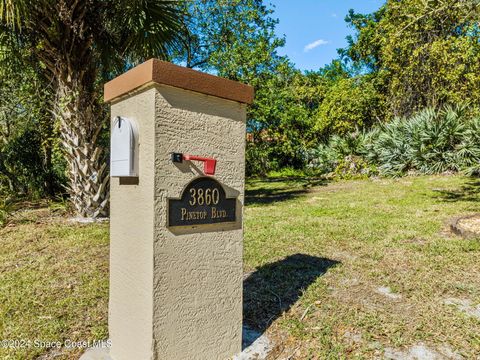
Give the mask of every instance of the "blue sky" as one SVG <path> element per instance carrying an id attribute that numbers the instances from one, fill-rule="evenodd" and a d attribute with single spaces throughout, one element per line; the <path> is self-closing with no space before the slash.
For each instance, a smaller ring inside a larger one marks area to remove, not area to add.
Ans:
<path id="1" fill-rule="evenodd" d="M 286 46 L 278 52 L 283 55 L 287 55 L 297 67 L 303 70 L 317 70 L 337 57 L 337 49 L 347 46 L 346 36 L 354 32 L 347 25 L 344 20 L 350 8 L 361 13 L 370 13 L 376 10 L 383 4 L 385 0 L 270 0 L 271 4 L 275 6 L 273 17 L 278 18 L 280 22 L 275 30 L 278 36 L 286 35 Z"/>

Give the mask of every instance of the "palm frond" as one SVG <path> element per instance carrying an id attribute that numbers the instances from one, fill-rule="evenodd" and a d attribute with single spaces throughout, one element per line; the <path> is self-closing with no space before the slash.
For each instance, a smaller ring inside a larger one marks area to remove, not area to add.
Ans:
<path id="1" fill-rule="evenodd" d="M 21 29 L 22 23 L 28 14 L 27 12 L 29 0 L 0 0 L 0 21 L 6 24 L 6 25 L 15 29 Z"/>
<path id="2" fill-rule="evenodd" d="M 181 39 L 181 34 L 183 34 L 182 9 L 181 5 L 184 1 L 176 0 L 122 0 L 117 2 L 118 8 L 118 16 L 113 18 L 119 22 L 112 25 L 120 34 L 124 49 L 125 54 L 132 59 L 139 58 L 145 59 L 152 57 L 167 58 L 169 54 L 178 49 L 182 46 Z"/>
<path id="3" fill-rule="evenodd" d="M 469 109 L 464 105 L 447 106 L 440 110 L 429 108 L 423 110 L 409 118 L 396 118 L 389 123 L 384 124 L 363 135 L 351 134 L 343 137 L 333 136 L 327 147 L 323 146 L 320 152 L 322 155 L 333 153 L 337 156 L 323 157 L 322 163 L 329 159 L 337 159 L 350 155 L 360 155 L 369 163 L 377 166 L 380 174 L 387 176 L 400 176 L 409 172 L 429 174 L 464 171 L 470 174 L 480 174 L 480 118 L 470 118 L 467 114 Z"/>

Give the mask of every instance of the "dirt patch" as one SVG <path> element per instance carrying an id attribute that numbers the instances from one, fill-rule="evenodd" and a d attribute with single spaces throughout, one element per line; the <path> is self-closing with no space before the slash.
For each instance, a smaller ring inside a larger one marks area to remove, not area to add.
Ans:
<path id="1" fill-rule="evenodd" d="M 392 299 L 397 300 L 401 299 L 402 296 L 393 292 L 390 287 L 380 287 L 376 289 L 376 292 L 388 298 Z"/>
<path id="2" fill-rule="evenodd" d="M 466 299 L 448 298 L 443 302 L 447 305 L 453 305 L 459 310 L 469 316 L 476 318 L 480 320 L 480 305 L 474 306 L 470 300 Z"/>
<path id="3" fill-rule="evenodd" d="M 442 360 L 453 359 L 457 360 L 464 359 L 461 355 L 455 352 L 447 346 L 442 346 L 438 348 L 431 348 L 424 344 L 425 343 L 420 342 L 404 350 L 400 350 L 391 348 L 385 348 L 384 357 L 385 359 L 396 360 Z"/>
<path id="4" fill-rule="evenodd" d="M 476 238 L 480 237 L 480 214 L 474 214 L 474 215 L 458 217 L 452 220 L 450 225 L 450 229 L 456 234 L 465 238 L 471 239 L 472 238 Z"/>

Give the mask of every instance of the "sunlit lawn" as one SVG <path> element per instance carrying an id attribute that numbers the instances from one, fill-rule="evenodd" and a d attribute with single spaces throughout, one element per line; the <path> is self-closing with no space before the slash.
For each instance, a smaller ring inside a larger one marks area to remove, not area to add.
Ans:
<path id="1" fill-rule="evenodd" d="M 300 192 L 304 186 L 301 182 L 279 183 L 252 182 L 249 187 L 259 195 L 264 193 L 278 200 L 270 203 L 267 199 L 252 198 L 246 211 L 245 242 L 245 269 L 252 270 L 279 261 L 274 275 L 269 274 L 271 288 L 259 289 L 252 299 L 261 297 L 260 302 L 252 301 L 258 308 L 262 302 L 270 304 L 264 312 L 277 306 L 287 308 L 288 312 L 281 315 L 272 309 L 273 322 L 268 331 L 273 337 L 281 336 L 277 352 L 300 359 L 316 359 L 349 357 L 370 358 L 398 351 L 408 351 L 411 347 L 419 344 L 447 357 L 461 355 L 468 359 L 480 357 L 480 317 L 470 316 L 457 307 L 448 303 L 459 301 L 470 305 L 470 311 L 480 304 L 480 240 L 464 240 L 448 233 L 449 220 L 458 215 L 474 213 L 480 211 L 480 182 L 462 177 L 420 177 L 394 180 L 345 181 L 317 187 L 304 194 Z M 282 294 L 288 293 L 288 272 L 292 273 L 292 281 L 298 283 L 302 267 L 308 272 L 314 271 L 310 265 L 283 265 L 281 260 L 294 254 L 310 255 L 307 259 L 319 259 L 315 265 L 321 268 L 314 280 L 307 279 L 305 291 L 293 291 L 285 298 Z M 256 311 L 246 308 L 246 317 L 254 313 L 250 320 L 265 329 L 270 323 L 268 315 L 262 318 Z"/>
<path id="2" fill-rule="evenodd" d="M 89 340 L 107 338 L 108 274 L 108 224 L 84 225 L 74 225 L 59 217 L 50 218 L 52 212 L 46 208 L 16 215 L 9 225 L 0 231 L 0 323 L 0 340 L 17 340 L 25 348 L 16 349 L 0 348 L 0 359 L 32 359 L 41 354 L 48 354 L 50 359 L 77 359 L 82 352 L 79 348 L 69 351 L 52 347 L 48 349 L 52 344 L 43 343 L 36 346 L 35 341 L 54 342 Z M 65 356 L 56 357 L 59 353 Z"/>
<path id="3" fill-rule="evenodd" d="M 338 358 L 370 358 L 405 351 L 419 345 L 438 353 L 474 358 L 480 355 L 480 319 L 468 312 L 480 303 L 480 240 L 462 240 L 448 232 L 448 222 L 454 216 L 480 212 L 479 183 L 472 179 L 455 176 L 429 177 L 331 182 L 298 180 L 283 181 L 249 181 L 245 217 L 245 323 L 266 333 L 276 343 L 271 358 L 311 359 Z M 108 273 L 108 224 L 75 225 L 45 209 L 17 214 L 0 233 L 0 339 L 63 341 L 103 339 L 107 336 Z M 0 359 L 31 359 L 43 354 L 56 359 L 74 359 L 82 352 L 31 347 L 24 349 L 0 349 Z"/>

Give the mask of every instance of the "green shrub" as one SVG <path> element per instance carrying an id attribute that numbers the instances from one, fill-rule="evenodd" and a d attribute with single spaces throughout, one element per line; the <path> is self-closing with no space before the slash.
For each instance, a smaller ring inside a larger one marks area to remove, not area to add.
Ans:
<path id="1" fill-rule="evenodd" d="M 0 205 L 0 227 L 4 226 L 5 223 L 7 218 L 8 214 L 7 210 Z"/>
<path id="2" fill-rule="evenodd" d="M 343 159 L 339 161 L 337 166 L 334 171 L 335 176 L 341 179 L 356 179 L 367 178 L 377 173 L 376 168 L 365 161 L 362 156 L 352 155 L 348 155 Z"/>
<path id="3" fill-rule="evenodd" d="M 277 168 L 277 164 L 273 161 L 270 155 L 271 149 L 268 143 L 263 142 L 255 143 L 251 142 L 247 142 L 245 157 L 246 156 L 246 177 L 257 176 L 265 176 L 270 171 Z"/>
<path id="4" fill-rule="evenodd" d="M 465 136 L 462 142 L 458 148 L 457 155 L 458 158 L 461 163 L 464 170 L 467 175 L 480 175 L 480 117 L 474 117 L 468 124 L 465 132 Z"/>
<path id="5" fill-rule="evenodd" d="M 308 167 L 313 170 L 317 171 L 322 174 L 333 172 L 336 167 L 339 160 L 339 156 L 331 146 L 323 144 L 319 144 L 316 148 L 310 150 L 309 155 L 309 163 Z"/>
<path id="6" fill-rule="evenodd" d="M 400 118 L 395 119 L 390 123 L 382 125 L 367 147 L 365 152 L 367 160 L 371 163 L 378 164 L 379 171 L 382 175 L 397 176 L 410 172 L 426 174 L 432 174 L 446 172 L 457 172 L 473 166 L 479 161 L 480 143 L 475 132 L 474 127 L 478 126 L 478 120 L 466 117 L 466 108 L 461 106 L 453 107 L 448 106 L 441 110 L 425 109 L 408 119 Z"/>
<path id="7" fill-rule="evenodd" d="M 333 136 L 327 145 L 322 144 L 310 152 L 311 156 L 309 165 L 325 173 L 334 172 L 336 176 L 345 177 L 380 174 L 386 176 L 401 176 L 408 173 L 432 174 L 448 172 L 465 172 L 469 174 L 480 174 L 480 118 L 470 115 L 466 106 L 446 107 L 440 110 L 428 108 L 409 118 L 396 118 L 389 123 L 378 126 L 367 133 L 355 132 L 341 137 Z"/>
<path id="8" fill-rule="evenodd" d="M 10 200 L 4 198 L 0 198 L 0 227 L 2 227 L 6 224 L 8 217 L 8 216 L 12 210 L 12 205 Z"/>
<path id="9" fill-rule="evenodd" d="M 0 150 L 0 167 L 2 171 L 0 174 L 0 183 L 5 184 L 3 188 L 9 188 L 10 192 L 15 193 L 21 196 L 37 197 L 42 195 L 41 190 L 45 181 L 45 170 L 43 166 L 43 162 L 41 148 L 41 137 L 38 131 L 34 129 L 28 129 L 21 132 L 4 145 Z"/>
<path id="10" fill-rule="evenodd" d="M 366 169 L 371 167 L 362 158 L 366 140 L 368 142 L 368 133 L 361 132 L 357 129 L 356 131 L 342 136 L 334 135 L 327 144 L 320 144 L 317 148 L 313 149 L 309 152 L 309 167 L 320 173 L 334 173 L 338 176 L 344 178 L 349 178 L 356 175 L 373 172 Z"/>

